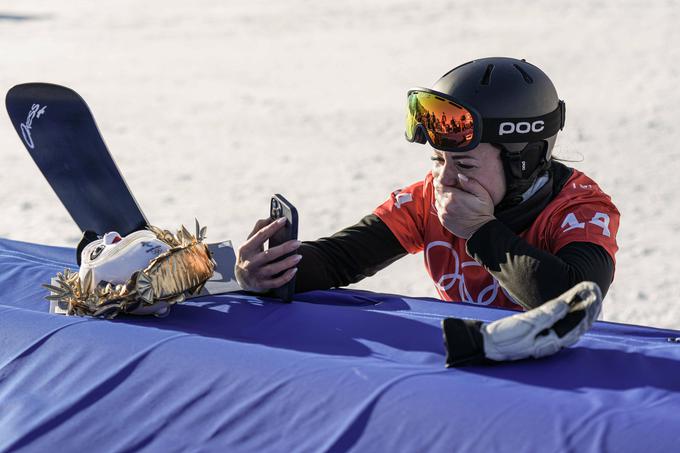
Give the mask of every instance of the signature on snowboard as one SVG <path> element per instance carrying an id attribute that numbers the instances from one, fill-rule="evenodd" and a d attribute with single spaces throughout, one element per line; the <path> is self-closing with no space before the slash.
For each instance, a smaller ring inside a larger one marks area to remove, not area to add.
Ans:
<path id="1" fill-rule="evenodd" d="M 32 123 L 35 118 L 39 118 L 45 111 L 47 106 L 43 106 L 42 109 L 39 104 L 33 104 L 30 109 L 25 123 L 21 123 L 20 126 L 22 136 L 25 142 L 30 149 L 34 149 L 34 145 L 33 140 L 31 134 Z"/>

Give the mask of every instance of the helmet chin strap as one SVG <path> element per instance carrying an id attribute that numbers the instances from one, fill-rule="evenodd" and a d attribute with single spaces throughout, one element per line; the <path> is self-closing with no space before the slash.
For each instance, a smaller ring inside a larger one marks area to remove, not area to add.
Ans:
<path id="1" fill-rule="evenodd" d="M 501 150 L 500 155 L 504 169 L 506 184 L 506 193 L 503 199 L 495 209 L 505 209 L 520 204 L 523 200 L 523 194 L 532 186 L 539 176 L 549 168 L 550 164 L 549 145 L 547 141 L 542 141 L 526 143 L 522 148 L 508 149 L 512 146 L 501 144 L 493 144 Z"/>

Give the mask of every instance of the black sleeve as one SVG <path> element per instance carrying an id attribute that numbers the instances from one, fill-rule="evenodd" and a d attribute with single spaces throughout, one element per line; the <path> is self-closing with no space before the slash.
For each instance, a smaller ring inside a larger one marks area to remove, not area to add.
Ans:
<path id="1" fill-rule="evenodd" d="M 296 277 L 296 292 L 302 292 L 311 290 L 345 286 L 372 275 L 408 253 L 405 250 L 388 227 L 375 215 L 371 214 L 365 217 L 355 225 L 344 229 L 330 237 L 308 242 L 303 242 L 298 251 L 302 256 Z"/>
<path id="2" fill-rule="evenodd" d="M 488 270 L 512 296 L 528 310 L 558 296 L 581 281 L 592 281 L 598 284 L 604 297 L 612 281 L 614 272 L 613 260 L 602 246 L 587 242 L 571 243 L 559 250 L 555 255 L 530 245 L 498 220 L 494 220 L 481 227 L 467 242 L 467 253 Z"/>

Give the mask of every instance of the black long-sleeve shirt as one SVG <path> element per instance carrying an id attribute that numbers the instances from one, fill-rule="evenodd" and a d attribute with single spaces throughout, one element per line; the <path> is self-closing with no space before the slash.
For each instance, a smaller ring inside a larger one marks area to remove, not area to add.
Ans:
<path id="1" fill-rule="evenodd" d="M 496 213 L 497 219 L 482 226 L 466 243 L 467 253 L 485 268 L 524 308 L 529 309 L 555 297 L 581 281 L 588 280 L 596 282 L 605 295 L 610 285 L 615 271 L 613 260 L 603 247 L 589 242 L 570 243 L 554 254 L 531 245 L 517 234 L 529 227 L 543 209 L 562 188 L 572 173 L 571 169 L 554 161 L 550 169 L 551 182 L 545 185 L 538 194 L 518 206 Z M 302 243 L 300 250 L 302 257 L 296 279 L 296 292 L 345 286 L 372 275 L 408 253 L 393 233 L 375 214 L 369 214 L 354 225 L 344 229 L 330 237 Z"/>
<path id="2" fill-rule="evenodd" d="M 481 227 L 467 242 L 468 254 L 485 267 L 514 298 L 526 308 L 532 308 L 560 294 L 581 281 L 590 280 L 598 284 L 605 295 L 613 279 L 614 265 L 610 256 L 600 245 L 584 242 L 571 243 L 559 250 L 555 255 L 530 245 L 497 219 Z M 372 275 L 408 253 L 391 231 L 376 215 L 372 214 L 365 217 L 355 225 L 344 229 L 330 237 L 302 243 L 299 252 L 303 255 L 296 278 L 296 292 L 345 286 Z"/>

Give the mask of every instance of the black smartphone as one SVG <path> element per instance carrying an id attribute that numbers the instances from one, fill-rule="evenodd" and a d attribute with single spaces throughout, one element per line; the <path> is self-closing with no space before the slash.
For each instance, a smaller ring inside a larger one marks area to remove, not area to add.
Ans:
<path id="1" fill-rule="evenodd" d="M 291 240 L 297 239 L 298 233 L 298 214 L 296 208 L 280 194 L 276 194 L 271 198 L 270 207 L 270 216 L 274 221 L 284 216 L 287 220 L 286 224 L 273 235 L 269 240 L 268 247 L 271 248 Z M 295 288 L 295 275 L 288 283 L 281 287 L 272 290 L 273 296 L 287 302 L 292 301 Z M 278 259 L 281 260 L 297 252 L 291 252 Z M 275 276 L 276 277 L 282 275 L 282 273 Z"/>

